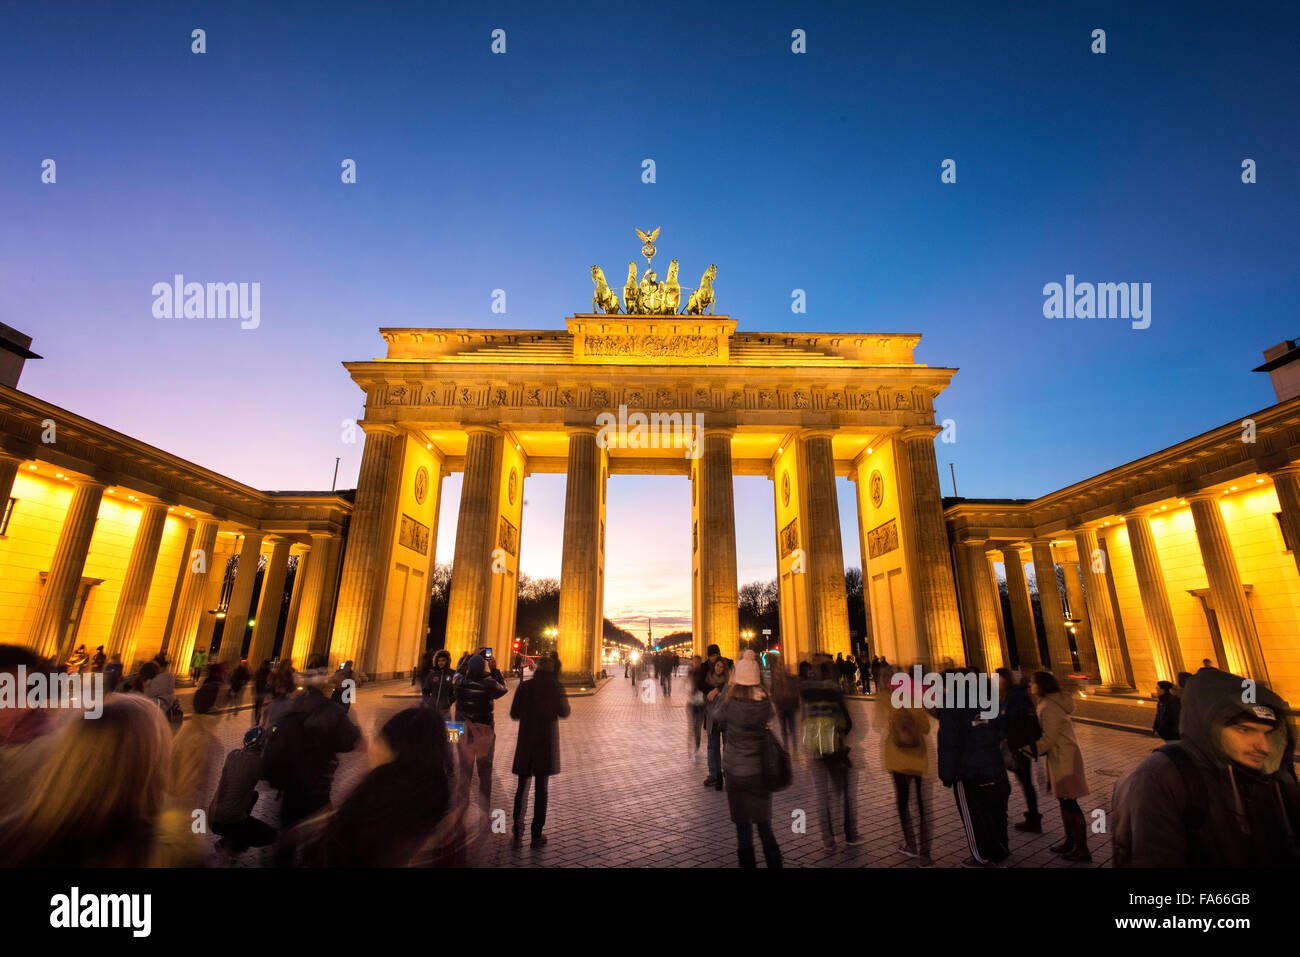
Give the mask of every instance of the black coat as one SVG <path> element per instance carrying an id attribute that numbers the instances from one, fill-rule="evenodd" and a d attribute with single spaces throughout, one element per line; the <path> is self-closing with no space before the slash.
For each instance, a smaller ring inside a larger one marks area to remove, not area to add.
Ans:
<path id="1" fill-rule="evenodd" d="M 560 770 L 560 758 L 558 720 L 569 716 L 571 711 L 567 696 L 552 672 L 538 672 L 533 678 L 520 684 L 513 699 L 510 714 L 511 718 L 519 720 L 520 724 L 512 771 L 516 775 L 541 777 L 558 774 Z"/>
<path id="2" fill-rule="evenodd" d="M 1166 741 L 1177 740 L 1179 736 L 1181 702 L 1172 692 L 1159 696 L 1153 728 L 1154 733 Z"/>
<path id="3" fill-rule="evenodd" d="M 454 683 L 456 673 L 450 668 L 435 668 L 430 669 L 424 674 L 422 682 L 422 690 L 425 704 L 441 713 L 449 711 L 456 697 Z"/>

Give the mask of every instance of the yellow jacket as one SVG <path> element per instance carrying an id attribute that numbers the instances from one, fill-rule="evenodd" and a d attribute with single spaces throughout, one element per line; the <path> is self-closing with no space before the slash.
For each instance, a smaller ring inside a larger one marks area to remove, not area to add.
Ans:
<path id="1" fill-rule="evenodd" d="M 929 765 L 927 743 L 931 720 L 927 712 L 920 708 L 896 709 L 891 703 L 889 694 L 877 694 L 877 713 L 882 731 L 882 761 L 887 771 L 922 776 L 927 774 Z M 894 732 L 904 709 L 911 715 L 920 736 L 918 747 L 905 749 L 896 745 Z"/>

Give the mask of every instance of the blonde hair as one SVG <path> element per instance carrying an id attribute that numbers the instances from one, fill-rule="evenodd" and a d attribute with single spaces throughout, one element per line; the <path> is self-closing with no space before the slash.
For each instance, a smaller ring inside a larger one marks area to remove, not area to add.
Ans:
<path id="1" fill-rule="evenodd" d="M 163 806 L 172 745 L 170 730 L 157 703 L 140 695 L 108 695 L 100 718 L 75 717 L 59 731 L 29 791 L 0 827 L 0 860 L 7 866 L 40 865 L 86 866 L 91 865 L 127 866 L 142 863 L 149 853 L 149 834 Z"/>

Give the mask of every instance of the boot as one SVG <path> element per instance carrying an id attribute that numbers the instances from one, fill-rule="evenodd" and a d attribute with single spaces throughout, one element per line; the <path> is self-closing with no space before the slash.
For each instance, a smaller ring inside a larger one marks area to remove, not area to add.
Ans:
<path id="1" fill-rule="evenodd" d="M 1042 818 L 1041 814 L 1030 814 L 1026 813 L 1025 818 L 1022 822 L 1018 822 L 1013 825 L 1014 829 L 1021 832 L 1034 833 L 1042 833 L 1042 828 L 1041 824 Z"/>
<path id="2" fill-rule="evenodd" d="M 743 869 L 748 868 L 752 869 L 757 867 L 755 849 L 751 847 L 746 849 L 738 849 L 739 866 Z"/>
<path id="3" fill-rule="evenodd" d="M 1071 815 L 1071 819 L 1066 825 L 1071 828 L 1074 843 L 1073 847 L 1063 855 L 1064 859 L 1074 862 L 1091 862 L 1092 858 L 1087 845 L 1087 821 L 1083 814 L 1079 812 Z"/>
<path id="4" fill-rule="evenodd" d="M 1070 816 L 1063 816 L 1063 823 L 1065 831 L 1065 840 L 1060 843 L 1049 848 L 1052 853 L 1064 855 L 1073 851 L 1076 841 L 1076 837 Z"/>

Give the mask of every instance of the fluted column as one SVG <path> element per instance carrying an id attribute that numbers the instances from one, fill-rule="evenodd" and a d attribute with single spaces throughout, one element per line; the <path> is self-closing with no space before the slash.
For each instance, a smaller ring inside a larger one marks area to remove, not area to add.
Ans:
<path id="1" fill-rule="evenodd" d="M 1233 673 L 1267 683 L 1268 677 L 1263 654 L 1253 620 L 1248 609 L 1236 561 L 1217 497 L 1211 493 L 1189 496 L 1191 511 L 1229 670 Z"/>
<path id="2" fill-rule="evenodd" d="M 481 648 L 487 597 L 490 593 L 491 557 L 498 525 L 498 497 L 501 463 L 500 433 L 495 428 L 469 428 L 453 563 L 452 580 L 448 607 L 447 648 L 455 662 L 462 653 Z M 508 658 L 503 650 L 502 661 Z"/>
<path id="3" fill-rule="evenodd" d="M 1062 562 L 1067 598 L 1075 623 L 1075 642 L 1079 655 L 1081 668 L 1091 679 L 1100 680 L 1100 672 L 1092 632 L 1092 619 L 1086 607 L 1080 575 L 1080 562 Z"/>
<path id="4" fill-rule="evenodd" d="M 328 559 L 329 540 L 331 536 L 327 533 L 312 533 L 310 550 L 300 558 L 296 576 L 295 590 L 299 593 L 297 613 L 292 632 L 286 631 L 285 641 L 290 643 L 290 654 L 294 662 L 303 668 L 313 654 Z"/>
<path id="5" fill-rule="evenodd" d="M 994 605 L 998 598 L 995 583 L 991 581 L 983 543 L 968 543 L 960 546 L 970 582 L 970 600 L 973 607 L 973 617 L 976 630 L 973 643 L 979 647 L 984 671 L 990 673 L 1000 667 L 1009 667 L 1009 662 L 1005 659 L 995 616 L 1000 615 L 1000 604 Z"/>
<path id="6" fill-rule="evenodd" d="M 259 531 L 246 529 L 236 568 L 235 577 L 222 628 L 222 634 L 219 648 L 220 660 L 229 664 L 237 663 L 241 658 L 248 617 L 259 564 L 263 533 Z M 254 670 L 261 664 L 261 659 L 253 660 L 251 647 L 248 662 Z"/>
<path id="7" fill-rule="evenodd" d="M 105 651 L 106 655 L 122 654 L 124 662 L 133 660 L 135 640 L 147 603 L 167 514 L 166 505 L 154 503 L 145 506 L 138 526 Z"/>
<path id="8" fill-rule="evenodd" d="M 1012 614 L 1012 621 L 1019 669 L 1023 671 L 1043 670 L 1028 587 L 1019 549 L 1014 547 L 1005 547 L 1000 550 L 1004 562 Z"/>
<path id="9" fill-rule="evenodd" d="M 736 659 L 739 647 L 738 594 L 734 501 L 731 455 L 731 430 L 705 430 L 703 454 L 700 461 L 699 524 L 701 615 L 705 619 L 709 643 L 718 644 L 723 656 Z"/>
<path id="10" fill-rule="evenodd" d="M 1150 641 L 1157 680 L 1176 682 L 1178 673 L 1184 670 L 1182 655 L 1157 549 L 1147 516 L 1134 510 L 1124 515 L 1145 620 Z"/>
<path id="11" fill-rule="evenodd" d="M 924 648 L 932 667 L 942 667 L 947 660 L 964 665 L 964 649 L 943 513 L 934 443 L 937 427 L 904 430 L 894 440 L 894 450 L 899 482 L 900 537 L 907 552 L 909 566 L 914 572 L 915 601 L 918 611 L 917 638 L 926 641 Z"/>
<path id="12" fill-rule="evenodd" d="M 587 685 L 592 684 L 591 663 L 600 650 L 601 635 L 596 631 L 600 564 L 599 531 L 601 459 L 596 429 L 571 430 L 569 437 L 562 556 L 558 651 L 564 670 L 561 677 L 567 683 Z"/>
<path id="13" fill-rule="evenodd" d="M 831 433 L 806 433 L 804 443 L 806 469 L 807 533 L 806 540 L 809 562 L 811 610 L 810 623 L 811 651 L 834 655 L 851 653 L 847 607 L 847 599 Z"/>
<path id="14" fill-rule="evenodd" d="M 205 614 L 204 599 L 214 566 L 220 576 L 224 571 L 224 564 L 218 564 L 215 550 L 218 527 L 217 521 L 199 520 L 190 554 L 181 556 L 186 568 L 182 580 L 181 593 L 167 646 L 171 651 L 171 669 L 181 675 L 187 672 L 195 645 L 197 630 Z"/>
<path id="15" fill-rule="evenodd" d="M 1040 604 L 1051 662 L 1050 669 L 1059 680 L 1064 680 L 1073 672 L 1074 666 L 1064 625 L 1064 609 L 1056 576 L 1054 558 L 1051 551 L 1051 540 L 1036 539 L 1031 542 L 1031 551 L 1040 599 Z"/>
<path id="16" fill-rule="evenodd" d="M 1280 520 L 1286 531 L 1286 537 L 1291 545 L 1292 556 L 1300 572 L 1300 462 L 1282 468 L 1269 473 L 1280 505 Z"/>
<path id="17" fill-rule="evenodd" d="M 331 665 L 350 659 L 358 669 L 363 668 L 367 646 L 377 638 L 391 560 L 391 551 L 396 528 L 403 454 L 405 440 L 395 427 L 384 425 L 367 425 L 354 508 L 343 558 L 343 570 L 329 654 Z"/>
<path id="18" fill-rule="evenodd" d="M 286 539 L 274 537 L 269 540 L 274 545 L 265 569 L 248 657 L 250 661 L 260 662 L 273 655 L 275 640 L 283 599 L 288 560 L 292 543 Z"/>
<path id="19" fill-rule="evenodd" d="M 284 632 L 281 642 L 281 657 L 295 661 L 298 668 L 306 666 L 303 658 L 293 659 L 292 655 L 297 623 L 303 599 L 305 582 L 309 571 L 311 552 L 310 546 L 300 546 L 301 550 L 296 554 L 298 558 L 292 583 L 289 607 L 285 621 Z M 291 547 L 290 562 L 293 558 L 293 552 Z"/>
<path id="20" fill-rule="evenodd" d="M 57 660 L 65 657 L 63 645 L 69 621 L 81 583 L 81 578 L 93 534 L 104 485 L 93 481 L 83 481 L 76 484 L 61 530 L 28 639 L 28 645 L 45 657 Z"/>
<path id="21" fill-rule="evenodd" d="M 998 580 L 996 573 L 995 562 L 1001 558 L 1000 551 L 985 551 L 983 560 L 986 571 L 988 584 L 990 589 L 989 594 L 998 635 L 998 640 L 1004 667 L 1012 668 L 1012 660 L 1004 617 Z"/>
<path id="22" fill-rule="evenodd" d="M 317 558 L 324 558 L 323 565 L 320 598 L 317 607 L 315 629 L 306 658 L 319 654 L 328 654 L 337 605 L 340 581 L 340 562 L 344 543 L 341 535 L 331 533 L 326 541 L 324 555 Z"/>
<path id="23" fill-rule="evenodd" d="M 17 473 L 24 460 L 21 456 L 0 450 L 0 515 L 1 517 L 9 499 L 12 495 L 12 490 Z"/>

